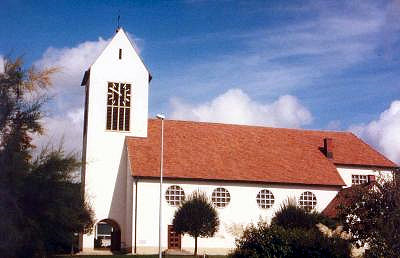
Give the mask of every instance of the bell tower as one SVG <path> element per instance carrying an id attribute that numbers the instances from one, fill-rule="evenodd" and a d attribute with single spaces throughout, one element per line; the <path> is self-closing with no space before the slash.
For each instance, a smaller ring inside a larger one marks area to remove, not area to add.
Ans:
<path id="1" fill-rule="evenodd" d="M 103 51 L 85 73 L 81 84 L 85 87 L 85 103 L 84 126 L 82 160 L 82 182 L 84 195 L 94 209 L 96 222 L 111 221 L 120 231 L 121 248 L 131 248 L 128 224 L 129 211 L 126 210 L 127 190 L 131 181 L 127 172 L 126 150 L 124 146 L 126 136 L 147 137 L 148 109 L 148 93 L 151 76 L 134 46 L 122 28 L 118 28 L 117 32 Z M 83 235 L 83 249 L 93 249 L 97 228 L 96 224 L 94 233 Z"/>

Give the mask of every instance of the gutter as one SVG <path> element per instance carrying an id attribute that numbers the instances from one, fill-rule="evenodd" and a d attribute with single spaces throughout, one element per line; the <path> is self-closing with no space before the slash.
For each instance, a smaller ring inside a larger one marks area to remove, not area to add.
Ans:
<path id="1" fill-rule="evenodd" d="M 340 188 L 345 185 L 344 183 L 328 184 L 319 183 L 319 184 L 306 183 L 296 182 L 297 183 L 282 182 L 276 181 L 277 182 L 270 181 L 266 181 L 261 180 L 259 181 L 255 180 L 251 180 L 229 179 L 214 179 L 198 178 L 180 177 L 164 176 L 163 178 L 166 180 L 187 181 L 209 182 L 220 183 L 235 183 L 256 184 L 261 184 L 282 185 L 286 185 L 305 186 L 303 185 L 312 186 L 316 186 L 333 187 Z M 161 178 L 158 176 L 137 176 L 136 174 L 135 178 L 146 179 L 150 179 L 152 180 Z"/>
<path id="2" fill-rule="evenodd" d="M 353 164 L 339 163 L 335 162 L 333 163 L 337 166 L 343 166 L 356 167 L 360 168 L 363 167 L 381 169 L 398 170 L 400 167 L 398 166 L 391 166 L 377 165 L 373 165 L 357 164 Z"/>
<path id="3" fill-rule="evenodd" d="M 138 182 L 138 178 L 135 178 L 135 220 L 134 224 L 135 222 L 135 226 L 134 239 L 135 237 L 134 246 L 134 253 L 137 254 L 137 198 L 138 200 L 137 195 L 138 189 L 137 191 Z"/>

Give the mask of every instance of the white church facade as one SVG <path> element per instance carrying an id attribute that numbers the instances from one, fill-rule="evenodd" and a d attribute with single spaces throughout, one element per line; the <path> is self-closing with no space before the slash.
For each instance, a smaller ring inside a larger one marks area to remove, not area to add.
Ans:
<path id="1" fill-rule="evenodd" d="M 194 240 L 187 235 L 181 236 L 175 234 L 171 226 L 174 213 L 182 199 L 196 190 L 205 192 L 217 209 L 220 221 L 219 229 L 214 238 L 198 239 L 199 253 L 225 254 L 234 248 L 234 240 L 250 222 L 256 223 L 260 218 L 270 220 L 274 213 L 287 198 L 295 199 L 300 206 L 322 212 L 341 189 L 356 184 L 367 182 L 375 177 L 392 178 L 397 168 L 396 164 L 389 160 L 351 133 L 277 128 L 182 121 L 164 120 L 164 153 L 163 158 L 164 182 L 162 192 L 162 249 L 181 249 L 190 251 L 194 249 Z M 158 252 L 161 128 L 161 120 L 148 118 L 148 98 L 151 75 L 123 30 L 119 29 L 114 37 L 97 59 L 85 73 L 82 83 L 85 88 L 85 107 L 82 180 L 85 198 L 90 202 L 95 213 L 96 224 L 93 233 L 84 235 L 81 242 L 83 250 L 91 250 L 97 246 L 110 244 L 112 249 L 135 253 L 154 253 Z M 112 232 L 108 232 L 104 225 L 112 226 Z"/>

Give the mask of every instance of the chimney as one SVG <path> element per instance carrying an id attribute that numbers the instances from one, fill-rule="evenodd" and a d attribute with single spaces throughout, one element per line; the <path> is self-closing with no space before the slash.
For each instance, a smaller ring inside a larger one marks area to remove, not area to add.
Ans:
<path id="1" fill-rule="evenodd" d="M 333 159 L 333 151 L 334 147 L 333 144 L 333 140 L 330 138 L 324 138 L 324 153 L 327 158 L 332 159 Z"/>
<path id="2" fill-rule="evenodd" d="M 375 175 L 368 175 L 368 183 L 372 183 L 376 181 Z"/>

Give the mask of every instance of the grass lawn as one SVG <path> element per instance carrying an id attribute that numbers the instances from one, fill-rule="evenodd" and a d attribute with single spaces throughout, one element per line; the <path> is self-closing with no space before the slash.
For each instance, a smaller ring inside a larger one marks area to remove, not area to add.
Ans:
<path id="1" fill-rule="evenodd" d="M 62 256 L 58 256 L 56 257 L 65 258 L 69 257 L 84 258 L 105 258 L 109 257 L 116 258 L 138 257 L 139 258 L 157 258 L 158 256 L 158 254 L 146 255 L 136 255 L 129 254 L 125 255 L 82 255 L 72 256 L 68 255 Z M 162 257 L 173 258 L 181 258 L 185 257 L 190 258 L 195 256 L 189 255 L 167 255 Z M 209 255 L 208 258 L 224 258 L 228 256 L 222 255 Z M 199 256 L 197 257 L 201 257 L 203 256 Z"/>

